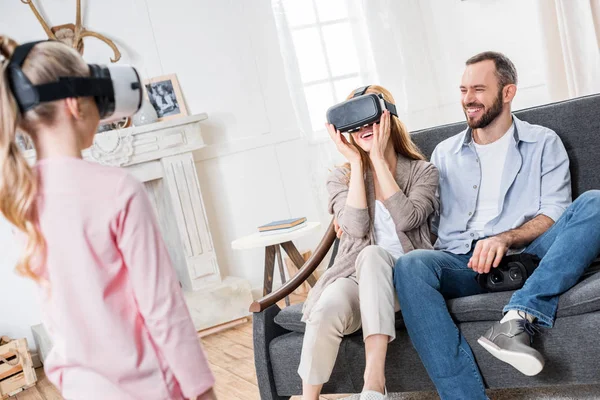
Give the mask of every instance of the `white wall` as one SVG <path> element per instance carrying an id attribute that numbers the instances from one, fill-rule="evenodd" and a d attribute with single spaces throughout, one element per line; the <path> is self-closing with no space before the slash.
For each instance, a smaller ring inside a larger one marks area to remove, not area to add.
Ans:
<path id="1" fill-rule="evenodd" d="M 0 294 L 0 336 L 4 335 L 15 338 L 27 337 L 29 344 L 33 349 L 33 338 L 29 328 L 41 322 L 40 304 L 35 285 L 33 281 L 17 277 L 13 271 L 18 258 L 18 254 L 13 242 L 11 228 L 7 221 L 0 217 L 0 269 L 2 276 Z"/>
<path id="2" fill-rule="evenodd" d="M 269 0 L 256 1 L 232 0 L 119 0 L 89 1 L 83 0 L 85 26 L 113 38 L 123 53 L 122 63 L 134 64 L 145 78 L 171 73 L 178 76 L 190 113 L 208 112 L 209 119 L 202 127 L 209 146 L 195 154 L 208 218 L 223 275 L 245 276 L 257 291 L 262 287 L 264 250 L 230 251 L 231 240 L 255 231 L 256 226 L 274 219 L 301 216 L 321 221 L 324 229 L 328 221 L 324 183 L 329 168 L 343 160 L 329 142 L 308 143 L 299 127 L 289 95 Z M 517 64 L 523 81 L 534 87 L 519 105 L 531 105 L 545 102 L 547 97 L 535 47 L 540 45 L 539 29 L 535 25 L 533 1 L 427 1 L 411 3 L 423 20 L 412 25 L 413 41 L 421 28 L 427 43 L 426 54 L 433 57 L 428 76 L 404 76 L 405 81 L 414 80 L 414 88 L 402 102 L 403 111 L 412 114 L 407 126 L 412 129 L 463 118 L 458 103 L 458 86 L 465 57 L 481 49 L 493 48 L 505 51 Z M 4 274 L 0 296 L 0 334 L 29 337 L 29 326 L 39 322 L 40 316 L 33 284 L 12 273 L 16 256 L 7 223 L 0 221 L 0 269 Z M 21 42 L 42 38 L 44 34 L 28 7 L 17 1 L 2 1 L 0 13 L 0 30 Z M 74 2 L 67 0 L 44 0 L 43 13 L 53 26 L 74 21 Z M 91 38 L 86 40 L 85 58 L 90 62 L 106 63 L 111 55 L 109 48 Z M 420 92 L 419 79 L 435 80 L 426 89 L 447 92 L 441 105 L 449 109 L 440 116 L 436 110 L 440 104 L 433 104 Z M 297 243 L 300 248 L 314 248 L 320 237 L 316 234 Z M 522 46 L 523 32 L 509 32 L 524 24 L 530 24 Z M 488 40 L 497 33 L 505 32 L 508 40 Z M 507 25 L 507 20 L 515 16 L 517 21 Z M 413 49 L 419 52 L 419 42 L 414 42 Z"/>
<path id="3" fill-rule="evenodd" d="M 431 46 L 429 50 L 435 61 L 433 65 L 433 74 L 438 90 L 442 93 L 441 108 L 438 124 L 451 122 L 465 118 L 459 103 L 460 93 L 458 87 L 464 68 L 464 62 L 471 56 L 490 49 L 502 52 L 510 58 L 516 66 L 519 78 L 518 93 L 513 102 L 513 110 L 529 107 L 550 102 L 545 73 L 546 58 L 543 51 L 542 31 L 539 19 L 540 2 L 529 0 L 472 0 L 456 2 L 448 2 L 437 0 L 426 0 L 422 5 L 428 39 Z"/>

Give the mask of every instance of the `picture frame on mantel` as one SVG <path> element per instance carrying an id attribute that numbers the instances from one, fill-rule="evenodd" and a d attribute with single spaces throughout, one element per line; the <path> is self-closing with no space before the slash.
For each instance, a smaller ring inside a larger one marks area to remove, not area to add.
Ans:
<path id="1" fill-rule="evenodd" d="M 144 80 L 144 84 L 148 99 L 156 111 L 158 116 L 158 121 L 163 121 L 188 115 L 188 113 L 178 80 L 176 74 L 170 74 Z"/>

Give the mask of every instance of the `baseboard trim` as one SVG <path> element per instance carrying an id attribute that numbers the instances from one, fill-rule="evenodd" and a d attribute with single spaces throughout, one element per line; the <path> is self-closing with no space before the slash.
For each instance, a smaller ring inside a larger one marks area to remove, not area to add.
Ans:
<path id="1" fill-rule="evenodd" d="M 201 338 L 211 335 L 215 333 L 221 332 L 225 330 L 230 329 L 236 326 L 242 325 L 248 322 L 250 318 L 245 317 L 235 320 L 222 324 L 213 327 L 198 331 L 198 337 Z"/>

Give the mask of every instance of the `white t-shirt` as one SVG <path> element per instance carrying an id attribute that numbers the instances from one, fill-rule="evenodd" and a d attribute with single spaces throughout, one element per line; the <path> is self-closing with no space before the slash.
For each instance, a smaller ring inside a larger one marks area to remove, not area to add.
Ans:
<path id="1" fill-rule="evenodd" d="M 507 132 L 499 139 L 492 143 L 484 145 L 473 143 L 477 153 L 480 164 L 481 172 L 481 178 L 475 213 L 466 226 L 468 230 L 477 232 L 482 238 L 485 225 L 494 218 L 498 216 L 500 209 L 500 187 L 506 159 L 508 153 L 508 149 L 514 135 L 514 122 Z"/>
<path id="2" fill-rule="evenodd" d="M 376 205 L 374 217 L 374 226 L 375 244 L 385 249 L 396 259 L 397 259 L 404 254 L 404 252 L 396 231 L 394 221 L 393 221 L 389 212 L 381 201 L 376 200 Z"/>

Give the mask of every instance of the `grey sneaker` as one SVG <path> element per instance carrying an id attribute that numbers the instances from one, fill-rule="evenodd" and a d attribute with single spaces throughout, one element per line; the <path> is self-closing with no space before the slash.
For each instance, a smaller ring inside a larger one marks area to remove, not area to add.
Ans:
<path id="1" fill-rule="evenodd" d="M 541 353 L 531 347 L 532 339 L 533 335 L 537 333 L 540 329 L 535 325 L 524 318 L 517 320 L 510 320 L 504 323 L 496 322 L 483 336 L 478 339 L 478 343 L 496 358 L 511 365 L 522 373 L 528 376 L 534 376 L 541 372 L 544 366 L 544 359 Z"/>

